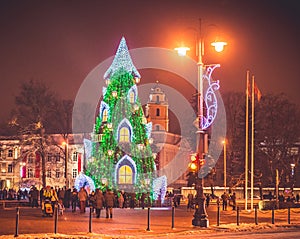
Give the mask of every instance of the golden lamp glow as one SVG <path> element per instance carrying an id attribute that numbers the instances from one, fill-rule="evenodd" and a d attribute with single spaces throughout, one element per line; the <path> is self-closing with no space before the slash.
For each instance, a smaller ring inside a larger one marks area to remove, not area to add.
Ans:
<path id="1" fill-rule="evenodd" d="M 112 91 L 112 95 L 113 97 L 117 97 L 117 91 Z"/>
<path id="2" fill-rule="evenodd" d="M 228 44 L 225 42 L 214 42 L 210 44 L 215 48 L 215 51 L 220 52 L 221 52 L 225 49 L 223 48 Z"/>
<path id="3" fill-rule="evenodd" d="M 64 141 L 62 142 L 62 146 L 64 146 L 68 145 L 68 143 Z"/>
<path id="4" fill-rule="evenodd" d="M 113 155 L 113 150 L 109 149 L 108 151 L 108 155 L 111 156 Z"/>
<path id="5" fill-rule="evenodd" d="M 193 161 L 193 162 L 197 160 L 197 154 L 191 154 L 190 157 L 191 161 Z"/>
<path id="6" fill-rule="evenodd" d="M 177 47 L 179 48 L 175 48 L 175 49 L 177 52 L 179 56 L 185 56 L 188 50 L 189 52 L 190 48 L 186 47 Z"/>
<path id="7" fill-rule="evenodd" d="M 196 163 L 192 162 L 194 163 L 190 163 L 190 166 L 189 166 L 192 171 L 193 169 L 193 171 L 197 169 L 197 167 Z"/>
<path id="8" fill-rule="evenodd" d="M 140 78 L 139 77 L 135 77 L 135 82 L 138 84 L 140 82 Z"/>

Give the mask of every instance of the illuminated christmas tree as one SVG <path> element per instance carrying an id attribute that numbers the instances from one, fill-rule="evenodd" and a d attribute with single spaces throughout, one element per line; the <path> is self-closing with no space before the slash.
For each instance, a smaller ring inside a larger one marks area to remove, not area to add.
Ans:
<path id="1" fill-rule="evenodd" d="M 96 187 L 106 184 L 110 188 L 132 192 L 141 193 L 151 191 L 151 186 L 153 181 L 155 170 L 155 165 L 149 141 L 152 127 L 152 123 L 147 123 L 138 95 L 137 83 L 140 81 L 140 75 L 132 62 L 124 37 L 123 36 L 113 61 L 111 65 L 104 75 L 104 79 L 107 85 L 103 89 L 103 96 L 100 102 L 99 114 L 96 118 L 93 135 L 92 144 L 92 160 L 88 163 L 86 173 L 94 180 Z"/>

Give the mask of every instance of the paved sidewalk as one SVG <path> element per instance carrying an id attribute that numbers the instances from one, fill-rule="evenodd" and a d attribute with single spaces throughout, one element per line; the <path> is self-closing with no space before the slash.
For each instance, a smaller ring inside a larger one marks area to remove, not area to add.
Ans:
<path id="1" fill-rule="evenodd" d="M 216 206 L 210 206 L 207 211 L 209 216 L 210 224 L 209 228 L 194 227 L 191 223 L 194 211 L 187 211 L 185 204 L 175 209 L 174 228 L 172 228 L 172 212 L 171 208 L 150 208 L 150 221 L 148 229 L 148 210 L 139 208 L 133 209 L 122 209 L 114 208 L 113 219 L 106 219 L 104 209 L 101 213 L 101 218 L 97 219 L 93 213 L 92 222 L 92 234 L 87 234 L 89 231 L 89 207 L 84 215 L 78 212 L 72 213 L 68 208 L 64 214 L 58 218 L 57 232 L 61 238 L 69 238 L 62 235 L 78 235 L 97 238 L 126 238 L 130 237 L 141 238 L 143 237 L 148 238 L 158 237 L 163 238 L 184 235 L 187 237 L 195 235 L 206 235 L 214 233 L 223 233 L 229 231 L 238 231 L 269 229 L 273 230 L 283 226 L 299 230 L 300 220 L 300 210 L 291 213 L 291 225 L 287 225 L 287 215 L 285 211 L 275 213 L 275 221 L 276 225 L 271 225 L 271 212 L 259 212 L 259 225 L 254 225 L 254 212 L 240 211 L 240 226 L 236 226 L 236 211 L 229 210 L 227 211 L 221 211 L 221 226 L 216 226 L 217 210 Z M 43 217 L 40 209 L 36 208 L 20 207 L 19 236 L 27 234 L 54 234 L 54 218 L 50 217 Z M 0 235 L 15 235 L 16 210 L 13 208 L 0 210 Z M 43 235 L 42 238 L 50 238 Z"/>

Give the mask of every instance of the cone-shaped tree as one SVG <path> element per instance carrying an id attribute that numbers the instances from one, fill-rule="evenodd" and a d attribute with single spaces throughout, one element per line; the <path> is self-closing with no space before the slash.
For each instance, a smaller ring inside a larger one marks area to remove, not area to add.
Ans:
<path id="1" fill-rule="evenodd" d="M 110 187 L 116 189 L 139 193 L 151 191 L 150 187 L 155 169 L 155 163 L 149 143 L 149 139 L 151 131 L 151 123 L 147 123 L 142 107 L 138 97 L 138 92 L 136 84 L 141 76 L 133 64 L 124 38 L 122 38 L 114 59 L 111 65 L 104 75 L 107 85 L 103 90 L 103 97 L 100 101 L 100 105 L 99 114 L 96 119 L 93 135 L 92 161 L 87 164 L 87 174 L 93 178 L 97 187 L 105 183 Z"/>

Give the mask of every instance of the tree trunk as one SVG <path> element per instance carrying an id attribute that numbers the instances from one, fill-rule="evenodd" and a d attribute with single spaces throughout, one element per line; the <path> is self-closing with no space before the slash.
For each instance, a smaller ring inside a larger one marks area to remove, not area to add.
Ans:
<path id="1" fill-rule="evenodd" d="M 43 152 L 41 153 L 42 167 L 42 183 L 44 189 L 46 186 L 46 165 L 45 156 Z"/>

